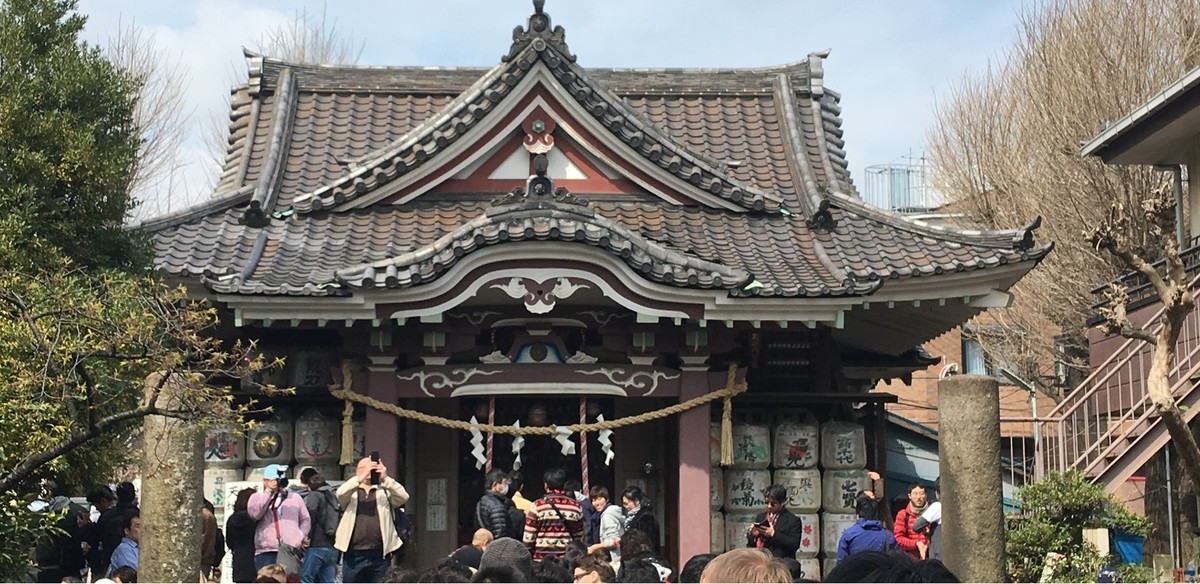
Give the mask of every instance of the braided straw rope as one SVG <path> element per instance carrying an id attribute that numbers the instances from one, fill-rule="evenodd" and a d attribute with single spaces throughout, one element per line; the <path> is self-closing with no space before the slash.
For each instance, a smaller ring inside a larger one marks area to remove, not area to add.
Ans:
<path id="1" fill-rule="evenodd" d="M 553 436 L 557 434 L 556 426 L 542 426 L 522 427 L 485 424 L 473 424 L 469 422 L 432 415 L 390 404 L 343 388 L 342 383 L 329 385 L 329 391 L 334 397 L 349 402 L 358 403 L 400 417 L 428 424 L 464 431 L 475 429 L 496 434 Z M 719 399 L 725 399 L 723 426 L 730 424 L 731 398 L 748 390 L 745 383 L 735 383 L 736 367 L 731 365 L 725 388 L 660 409 L 629 417 L 583 424 L 573 424 L 566 427 L 573 433 L 612 430 L 671 416 Z M 722 459 L 727 448 L 732 462 L 732 439 L 726 440 L 725 434 L 732 434 L 723 428 L 722 447 Z M 343 364 L 343 378 L 349 387 L 352 374 L 349 364 Z"/>

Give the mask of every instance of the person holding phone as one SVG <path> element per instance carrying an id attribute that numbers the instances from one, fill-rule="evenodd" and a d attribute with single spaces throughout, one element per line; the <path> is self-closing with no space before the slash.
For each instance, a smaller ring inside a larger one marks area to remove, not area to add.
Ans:
<path id="1" fill-rule="evenodd" d="M 343 582 L 382 582 L 390 565 L 389 557 L 404 544 L 395 528 L 394 513 L 407 502 L 409 495 L 402 485 L 388 475 L 388 469 L 379 459 L 378 452 L 372 452 L 370 457 L 361 459 L 357 464 L 355 476 L 344 482 L 337 490 L 337 498 L 343 513 L 335 535 L 334 547 L 343 553 Z"/>
<path id="2" fill-rule="evenodd" d="M 755 520 L 747 529 L 747 547 L 765 549 L 776 557 L 787 557 L 794 558 L 799 547 L 802 534 L 802 521 L 786 508 L 788 497 L 786 489 L 780 485 L 771 485 L 765 490 L 766 510 L 756 516 Z"/>

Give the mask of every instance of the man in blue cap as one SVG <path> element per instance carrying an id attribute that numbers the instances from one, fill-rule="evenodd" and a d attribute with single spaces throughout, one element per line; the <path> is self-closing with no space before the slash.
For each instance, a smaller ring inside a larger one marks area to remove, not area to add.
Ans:
<path id="1" fill-rule="evenodd" d="M 257 521 L 254 560 L 256 569 L 279 562 L 290 575 L 298 575 L 300 570 L 300 559 L 311 525 L 310 516 L 301 496 L 290 492 L 287 488 L 287 465 L 271 464 L 264 469 L 263 489 L 250 496 L 247 508 L 248 514 Z"/>

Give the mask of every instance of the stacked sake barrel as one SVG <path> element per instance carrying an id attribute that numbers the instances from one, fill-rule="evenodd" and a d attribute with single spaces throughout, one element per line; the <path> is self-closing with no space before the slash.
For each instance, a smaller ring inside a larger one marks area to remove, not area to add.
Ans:
<path id="1" fill-rule="evenodd" d="M 204 442 L 204 457 L 205 469 L 203 475 L 203 496 L 218 507 L 224 504 L 225 483 L 241 481 L 243 477 L 243 468 L 246 462 L 246 439 L 239 429 L 231 425 L 215 425 L 207 429 Z"/>
<path id="2" fill-rule="evenodd" d="M 716 553 L 746 546 L 746 529 L 757 514 L 765 510 L 764 490 L 772 483 L 787 488 L 789 510 L 801 519 L 803 531 L 796 557 L 806 578 L 818 579 L 836 557 L 836 548 L 842 532 L 856 521 L 854 503 L 858 493 L 872 488 L 866 469 L 865 429 L 859 424 L 831 421 L 822 424 L 809 412 L 798 410 L 758 414 L 744 413 L 738 416 L 733 427 L 733 465 L 727 469 L 719 469 L 720 424 L 712 424 L 710 435 L 711 457 L 710 506 L 713 512 L 712 550 Z M 718 523 L 723 524 L 723 532 L 717 528 Z"/>
<path id="3" fill-rule="evenodd" d="M 721 483 L 723 495 L 725 538 L 725 548 L 712 548 L 721 551 L 745 546 L 746 540 L 746 528 L 765 506 L 764 490 L 771 484 L 770 465 L 771 435 L 769 426 L 764 423 L 747 420 L 733 425 L 733 465 L 722 473 L 719 469 L 714 472 L 712 483 Z M 718 473 L 723 476 L 719 479 L 715 478 Z M 718 424 L 718 442 L 719 446 L 719 428 Z"/>
<path id="4" fill-rule="evenodd" d="M 297 419 L 295 425 L 294 457 L 297 464 L 296 477 L 307 468 L 312 468 L 329 480 L 336 480 L 342 473 L 339 463 L 341 451 L 341 425 L 339 419 L 322 415 L 318 410 L 310 409 Z"/>
<path id="5" fill-rule="evenodd" d="M 822 504 L 821 523 L 822 576 L 836 563 L 837 548 L 842 533 L 857 521 L 855 506 L 858 493 L 874 488 L 866 470 L 865 430 L 862 425 L 832 420 L 821 425 Z"/>
<path id="6" fill-rule="evenodd" d="M 294 432 L 291 417 L 285 413 L 280 413 L 267 420 L 255 424 L 247 434 L 248 466 L 245 477 L 246 481 L 261 480 L 266 466 L 273 464 L 291 465 L 293 453 L 293 440 Z"/>
<path id="7" fill-rule="evenodd" d="M 218 507 L 222 507 L 225 496 L 225 484 L 240 481 L 261 481 L 266 465 L 281 464 L 290 466 L 289 476 L 296 478 L 307 468 L 312 468 L 333 482 L 345 476 L 340 464 L 341 450 L 341 418 L 324 415 L 316 409 L 310 409 L 294 420 L 284 411 L 269 419 L 255 424 L 249 429 L 227 425 L 214 425 L 207 429 L 204 442 L 204 496 Z M 362 420 L 354 420 L 353 425 L 353 461 L 365 456 L 365 434 Z M 353 476 L 355 465 L 351 464 L 346 472 Z"/>

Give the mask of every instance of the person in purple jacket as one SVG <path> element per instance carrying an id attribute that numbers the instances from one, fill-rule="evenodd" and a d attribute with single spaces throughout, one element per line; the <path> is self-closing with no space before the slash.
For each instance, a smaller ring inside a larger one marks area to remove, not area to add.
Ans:
<path id="1" fill-rule="evenodd" d="M 871 496 L 860 494 L 856 502 L 857 522 L 843 532 L 838 545 L 837 560 L 840 563 L 848 557 L 862 552 L 875 551 L 884 552 L 896 549 L 897 543 L 891 530 L 885 528 L 880 521 L 879 502 Z"/>
<path id="2" fill-rule="evenodd" d="M 263 489 L 250 497 L 247 508 L 248 513 L 256 522 L 254 563 L 256 569 L 275 563 L 282 563 L 291 575 L 299 575 L 298 553 L 307 545 L 311 524 L 311 520 L 302 496 L 287 489 L 287 465 L 271 464 L 264 469 Z"/>

